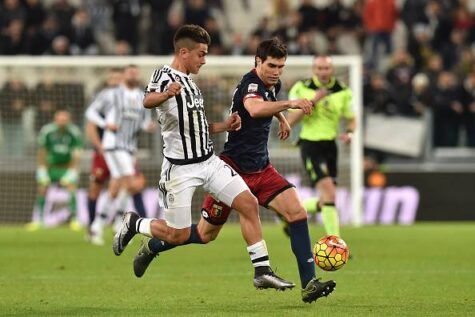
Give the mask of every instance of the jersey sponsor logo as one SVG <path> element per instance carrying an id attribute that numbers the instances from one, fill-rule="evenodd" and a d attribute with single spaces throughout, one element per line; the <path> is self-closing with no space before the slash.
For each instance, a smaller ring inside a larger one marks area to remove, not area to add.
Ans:
<path id="1" fill-rule="evenodd" d="M 252 83 L 248 85 L 248 92 L 257 92 L 258 90 L 258 84 Z"/>
<path id="2" fill-rule="evenodd" d="M 174 195 L 170 193 L 168 193 L 168 199 L 169 203 L 172 203 L 170 204 L 174 203 L 175 199 Z"/>
<path id="3" fill-rule="evenodd" d="M 186 98 L 186 105 L 189 110 L 193 110 L 204 109 L 204 101 L 202 95 L 192 94 L 194 95 L 186 95 L 185 100 Z"/>

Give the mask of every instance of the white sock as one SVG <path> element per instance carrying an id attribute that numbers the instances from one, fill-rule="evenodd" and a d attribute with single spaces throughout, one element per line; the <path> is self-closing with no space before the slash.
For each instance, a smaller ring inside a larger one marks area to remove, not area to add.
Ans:
<path id="1" fill-rule="evenodd" d="M 266 244 L 264 240 L 261 240 L 261 241 L 247 247 L 247 250 L 249 254 L 254 267 L 265 266 L 270 266 L 270 263 L 267 249 Z"/>
<path id="2" fill-rule="evenodd" d="M 99 214 L 99 217 L 96 217 L 96 219 L 101 218 L 103 224 L 104 223 L 108 220 L 107 219 L 112 211 L 113 203 L 115 199 L 107 192 L 106 194 L 106 198 L 102 210 Z"/>
<path id="3" fill-rule="evenodd" d="M 139 218 L 136 223 L 136 230 L 137 232 L 149 237 L 153 237 L 151 231 L 151 222 L 156 219 L 152 218 Z"/>

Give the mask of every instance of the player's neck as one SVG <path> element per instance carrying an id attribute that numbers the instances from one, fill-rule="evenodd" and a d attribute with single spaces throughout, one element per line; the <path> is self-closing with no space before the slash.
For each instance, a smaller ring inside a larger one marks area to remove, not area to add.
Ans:
<path id="1" fill-rule="evenodd" d="M 182 62 L 181 62 L 176 58 L 175 57 L 170 65 L 170 67 L 187 75 L 189 75 L 190 72 L 187 69 Z"/>

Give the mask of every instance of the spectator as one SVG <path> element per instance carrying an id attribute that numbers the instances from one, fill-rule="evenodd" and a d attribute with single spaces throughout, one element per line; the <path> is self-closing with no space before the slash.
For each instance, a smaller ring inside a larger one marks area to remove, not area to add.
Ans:
<path id="1" fill-rule="evenodd" d="M 215 55 L 221 55 L 225 54 L 225 49 L 222 42 L 220 30 L 217 22 L 214 18 L 210 16 L 206 21 L 205 24 L 205 28 L 209 34 L 211 39 L 211 43 L 209 47 L 209 53 Z"/>
<path id="2" fill-rule="evenodd" d="M 26 85 L 18 79 L 12 79 L 4 85 L 0 92 L 1 116 L 3 132 L 4 138 L 9 141 L 5 142 L 4 151 L 5 154 L 18 158 L 24 154 L 25 146 L 25 135 L 26 135 L 23 123 L 23 114 L 29 103 L 29 94 Z"/>
<path id="3" fill-rule="evenodd" d="M 453 29 L 450 35 L 450 41 L 443 44 L 442 49 L 442 56 L 444 68 L 448 70 L 453 70 L 454 67 L 459 64 L 462 58 L 462 54 L 464 49 L 465 32 L 460 29 Z"/>
<path id="4" fill-rule="evenodd" d="M 49 55 L 64 56 L 72 55 L 71 54 L 70 47 L 70 43 L 67 37 L 65 36 L 60 35 L 60 36 L 55 37 L 52 42 L 50 50 L 48 52 Z"/>
<path id="5" fill-rule="evenodd" d="M 396 114 L 396 107 L 395 102 L 389 89 L 388 88 L 388 84 L 385 79 L 384 76 L 378 73 L 373 73 L 370 77 L 369 83 L 364 86 L 363 94 L 365 111 L 372 113 L 380 113 L 390 115 Z"/>
<path id="6" fill-rule="evenodd" d="M 423 114 L 426 108 L 428 108 L 431 104 L 431 92 L 429 88 L 429 83 L 430 84 L 428 76 L 423 73 L 418 73 L 413 77 L 412 82 L 412 90 L 410 100 L 410 102 L 414 115 L 418 116 Z"/>
<path id="7" fill-rule="evenodd" d="M 405 0 L 402 8 L 401 15 L 402 20 L 405 24 L 408 30 L 410 30 L 416 25 L 423 24 L 427 24 L 428 20 L 425 14 L 425 10 L 428 2 L 428 0 Z"/>
<path id="8" fill-rule="evenodd" d="M 149 5 L 151 10 L 150 21 L 150 25 L 149 34 L 155 35 L 149 37 L 148 52 L 152 54 L 157 54 L 159 55 L 168 53 L 163 49 L 162 43 L 164 43 L 164 36 L 166 28 L 169 10 L 174 0 L 162 0 L 158 1 L 154 0 L 148 0 L 146 1 Z"/>
<path id="9" fill-rule="evenodd" d="M 25 3 L 26 11 L 26 15 L 25 26 L 26 30 L 29 34 L 33 34 L 36 30 L 40 28 L 42 24 L 46 17 L 46 12 L 40 0 L 26 0 Z"/>
<path id="10" fill-rule="evenodd" d="M 23 29 L 23 22 L 20 20 L 11 20 L 11 21 L 4 33 L 0 35 L 0 54 L 5 55 L 10 55 L 27 54 L 27 45 L 24 34 Z"/>
<path id="11" fill-rule="evenodd" d="M 314 6 L 312 0 L 302 0 L 298 11 L 301 16 L 300 32 L 301 31 L 317 30 L 318 26 L 323 26 L 325 23 L 325 15 L 320 15 L 320 11 Z"/>
<path id="12" fill-rule="evenodd" d="M 434 136 L 433 143 L 435 147 L 454 147 L 458 145 L 460 128 L 463 120 L 464 109 L 461 91 L 458 85 L 455 75 L 452 72 L 444 71 L 439 74 L 436 87 L 433 92 L 433 99 L 432 103 L 433 111 L 433 125 L 434 129 L 433 138 Z"/>
<path id="13" fill-rule="evenodd" d="M 41 55 L 47 52 L 50 47 L 52 42 L 55 37 L 59 35 L 59 31 L 57 21 L 54 16 L 50 15 L 44 21 L 41 28 L 37 32 L 33 32 L 28 39 L 28 52 L 33 55 Z"/>
<path id="14" fill-rule="evenodd" d="M 425 12 L 428 20 L 428 24 L 431 30 L 431 34 L 433 35 L 432 46 L 434 50 L 438 51 L 442 49 L 442 46 L 450 40 L 450 35 L 452 28 L 452 24 L 450 18 L 450 11 L 445 11 L 442 6 L 443 5 L 440 1 L 432 0 L 427 4 Z"/>
<path id="15" fill-rule="evenodd" d="M 88 13 L 85 9 L 78 9 L 75 14 L 73 18 L 72 24 L 71 41 L 72 42 L 71 49 L 74 55 L 96 55 L 98 52 L 98 48 L 96 44 L 94 35 L 90 21 Z"/>
<path id="16" fill-rule="evenodd" d="M 475 148 L 475 71 L 472 71 L 467 77 L 464 82 L 463 88 L 464 92 L 464 99 L 465 109 L 464 113 L 463 124 L 465 128 L 466 134 L 466 145 L 470 147 Z"/>
<path id="17" fill-rule="evenodd" d="M 431 39 L 432 41 L 430 30 L 428 26 L 424 24 L 416 24 L 414 28 L 409 31 L 408 50 L 412 57 L 413 57 L 415 69 L 419 71 L 427 67 L 428 61 L 433 54 L 435 54 L 431 44 Z"/>
<path id="18" fill-rule="evenodd" d="M 19 0 L 4 0 L 2 6 L 0 3 L 0 33 L 2 33 L 6 27 L 7 29 L 13 20 L 25 21 L 26 15 L 25 9 L 22 6 Z"/>
<path id="19" fill-rule="evenodd" d="M 183 19 L 181 14 L 177 12 L 170 12 L 167 22 L 166 29 L 165 28 L 163 39 L 162 46 L 164 54 L 173 54 L 174 50 L 173 43 L 173 37 L 175 33 L 178 29 L 183 23 Z"/>
<path id="20" fill-rule="evenodd" d="M 68 0 L 56 0 L 52 6 L 50 10 L 51 10 L 51 14 L 55 17 L 58 24 L 58 30 L 59 34 L 67 37 L 71 39 L 72 26 L 71 22 L 76 10 L 69 2 Z"/>
<path id="21" fill-rule="evenodd" d="M 113 20 L 115 32 L 115 37 L 117 41 L 126 41 L 130 46 L 133 54 L 138 54 L 138 29 L 141 10 L 141 2 L 138 0 L 112 0 L 113 8 Z"/>
<path id="22" fill-rule="evenodd" d="M 439 75 L 442 71 L 443 69 L 443 65 L 441 56 L 438 54 L 433 54 L 429 59 L 427 64 L 427 68 L 424 69 L 424 73 L 428 76 L 429 80 L 429 85 L 431 90 L 434 89 L 437 84 L 437 82 Z"/>
<path id="23" fill-rule="evenodd" d="M 399 51 L 394 54 L 392 64 L 387 73 L 387 79 L 391 87 L 396 105 L 397 113 L 404 115 L 413 115 L 412 106 L 408 103 L 411 95 L 411 81 L 414 74 L 414 69 L 412 63 L 412 59 L 406 51 Z"/>
<path id="24" fill-rule="evenodd" d="M 300 14 L 296 11 L 291 11 L 288 16 L 284 19 L 279 28 L 275 31 L 273 35 L 278 37 L 285 43 L 286 43 L 288 48 L 290 52 L 298 50 L 297 38 L 299 34 L 299 27 L 301 20 Z"/>
<path id="25" fill-rule="evenodd" d="M 206 20 L 211 17 L 209 9 L 207 8 L 205 0 L 187 0 L 185 4 L 184 13 L 184 24 L 195 24 L 200 26 L 204 28 L 206 24 Z"/>
<path id="26" fill-rule="evenodd" d="M 394 29 L 398 17 L 398 13 L 395 4 L 395 0 L 367 0 L 363 9 L 363 24 L 368 36 L 370 51 L 367 57 L 369 64 L 376 68 L 378 67 L 380 45 L 383 45 L 385 54 L 390 54 L 392 51 L 392 41 L 391 36 Z"/>

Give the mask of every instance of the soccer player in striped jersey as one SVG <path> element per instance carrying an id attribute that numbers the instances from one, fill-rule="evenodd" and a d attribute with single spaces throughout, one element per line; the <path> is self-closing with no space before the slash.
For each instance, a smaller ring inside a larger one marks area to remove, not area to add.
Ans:
<path id="1" fill-rule="evenodd" d="M 95 219 L 96 211 L 97 201 L 102 190 L 109 179 L 108 190 L 112 197 L 116 197 L 119 190 L 119 184 L 117 179 L 110 179 L 110 172 L 104 157 L 104 151 L 102 145 L 102 137 L 104 133 L 104 129 L 98 126 L 92 121 L 97 116 L 105 118 L 105 110 L 108 104 L 102 99 L 108 94 L 104 91 L 118 86 L 123 82 L 124 68 L 115 67 L 108 70 L 107 78 L 104 87 L 98 92 L 86 113 L 86 135 L 92 144 L 94 149 L 92 160 L 90 179 L 88 193 L 88 207 L 89 219 L 87 240 L 94 244 L 103 245 L 104 243 L 101 235 L 94 235 L 91 226 Z M 140 216 L 145 216 L 145 209 L 142 197 L 142 191 L 145 186 L 145 178 L 143 174 L 137 171 L 133 178 L 133 195 L 132 197 L 136 211 Z M 121 219 L 118 214 L 115 219 Z"/>
<path id="2" fill-rule="evenodd" d="M 231 108 L 231 112 L 238 112 L 242 120 L 242 128 L 238 131 L 230 131 L 220 158 L 240 174 L 252 192 L 257 198 L 260 205 L 275 211 L 289 223 L 291 247 L 296 259 L 302 287 L 302 301 L 311 302 L 323 296 L 327 296 L 333 291 L 336 284 L 332 281 L 321 282 L 316 276 L 307 222 L 307 214 L 293 186 L 271 165 L 267 146 L 271 122 L 274 116 L 279 120 L 279 135 L 281 139 L 289 138 L 290 126 L 281 112 L 288 109 L 299 109 L 306 114 L 311 114 L 314 105 L 307 99 L 287 100 L 277 101 L 276 97 L 281 87 L 280 77 L 283 71 L 288 51 L 279 39 L 272 39 L 259 43 L 255 58 L 255 68 L 243 76 L 234 93 Z M 198 225 L 201 229 L 200 234 L 205 239 L 209 236 L 215 238 L 228 217 L 232 206 L 209 195 L 203 203 L 202 218 Z M 152 239 L 143 243 L 134 261 L 134 271 L 137 277 L 142 276 L 153 258 L 161 252 L 167 251 L 173 247 L 157 239 Z"/>
<path id="3" fill-rule="evenodd" d="M 95 99 L 86 112 L 87 120 L 103 130 L 102 140 L 99 148 L 103 153 L 112 178 L 111 186 L 109 187 L 107 199 L 103 209 L 91 225 L 91 242 L 95 244 L 103 244 L 103 229 L 106 219 L 112 211 L 113 201 L 117 199 L 117 204 L 120 211 L 125 209 L 130 194 L 134 196 L 134 202 L 141 210 L 142 217 L 145 213 L 141 194 L 134 194 L 136 191 L 134 179 L 135 171 L 135 153 L 137 149 L 137 135 L 140 130 L 152 131 L 154 126 L 151 120 L 151 112 L 142 107 L 143 91 L 139 87 L 139 69 L 134 65 L 129 65 L 124 70 L 123 82 L 118 86 L 106 89 Z"/>
<path id="4" fill-rule="evenodd" d="M 227 131 L 235 131 L 240 129 L 240 117 L 235 113 L 223 122 L 208 124 L 206 117 L 201 91 L 189 75 L 198 73 L 204 64 L 210 42 L 209 34 L 201 27 L 194 25 L 185 25 L 178 29 L 174 37 L 175 54 L 171 66 L 164 66 L 152 74 L 143 105 L 147 108 L 156 108 L 164 142 L 162 171 L 159 184 L 160 198 L 165 208 L 165 219 L 140 218 L 133 213 L 127 213 L 124 219 L 122 229 L 115 236 L 113 242 L 113 251 L 119 256 L 136 233 L 140 233 L 148 237 L 155 237 L 173 246 L 194 243 L 206 243 L 214 238 L 209 235 L 204 235 L 199 225 L 192 225 L 191 212 L 192 195 L 197 187 L 201 186 L 215 197 L 239 212 L 242 231 L 252 263 L 255 269 L 254 285 L 259 288 L 285 289 L 294 287 L 293 283 L 286 281 L 275 275 L 270 266 L 267 248 L 262 236 L 262 231 L 258 213 L 258 203 L 242 179 L 231 166 L 215 156 L 209 134 Z"/>

